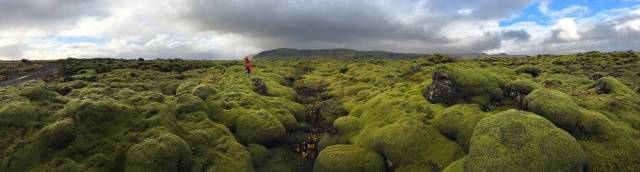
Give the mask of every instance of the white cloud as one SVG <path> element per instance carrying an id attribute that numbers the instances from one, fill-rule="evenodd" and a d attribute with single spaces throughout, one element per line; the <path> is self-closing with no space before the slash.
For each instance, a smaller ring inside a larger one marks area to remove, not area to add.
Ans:
<path id="1" fill-rule="evenodd" d="M 636 19 L 625 22 L 615 26 L 616 27 L 614 27 L 616 31 L 624 31 L 639 32 L 640 30 L 640 18 L 638 19 Z"/>
<path id="2" fill-rule="evenodd" d="M 569 18 L 561 18 L 553 28 L 554 31 L 557 31 L 557 38 L 561 39 L 565 41 L 578 41 L 580 38 L 577 27 L 573 19 Z"/>
<path id="3" fill-rule="evenodd" d="M 519 30 L 521 29 L 532 35 L 528 41 L 502 40 L 500 48 L 492 49 L 484 52 L 495 54 L 497 53 L 520 54 L 528 54 L 532 55 L 539 54 L 572 53 L 595 50 L 602 51 L 607 51 L 638 50 L 636 45 L 640 45 L 640 40 L 636 39 L 640 36 L 639 24 L 640 16 L 634 13 L 640 9 L 640 5 L 630 6 L 631 7 L 604 10 L 592 15 L 580 17 L 569 17 L 556 19 L 551 17 L 548 19 L 553 20 L 553 24 L 530 22 L 521 22 L 508 26 L 502 27 L 501 30 Z M 540 9 L 545 9 L 546 5 L 539 5 Z M 572 11 L 564 9 L 558 11 Z M 546 9 L 549 14 L 551 9 Z M 572 16 L 571 14 L 566 16 Z"/>

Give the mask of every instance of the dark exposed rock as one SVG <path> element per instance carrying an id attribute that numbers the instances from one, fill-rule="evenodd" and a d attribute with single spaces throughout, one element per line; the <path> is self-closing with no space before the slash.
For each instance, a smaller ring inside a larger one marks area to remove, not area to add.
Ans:
<path id="1" fill-rule="evenodd" d="M 492 111 L 496 106 L 504 97 L 503 89 L 505 85 L 504 81 L 498 76 L 492 73 L 482 69 L 472 68 L 470 69 L 459 66 L 447 65 L 441 65 L 432 75 L 433 82 L 423 91 L 423 95 L 430 103 L 442 103 L 449 106 L 454 104 L 465 103 L 474 103 L 480 105 L 484 111 Z"/>
<path id="2" fill-rule="evenodd" d="M 418 72 L 422 71 L 422 66 L 420 65 L 415 65 L 417 66 L 413 66 L 404 72 L 402 75 L 404 77 L 410 76 Z"/>
<path id="3" fill-rule="evenodd" d="M 452 82 L 449 77 L 450 76 L 441 69 L 434 72 L 432 76 L 433 82 L 428 88 L 423 91 L 423 95 L 429 102 L 436 103 L 443 103 L 447 105 L 451 105 L 458 102 L 462 102 L 462 100 L 456 98 L 455 88 Z"/>
<path id="4" fill-rule="evenodd" d="M 504 91 L 504 95 L 512 99 L 517 102 L 522 102 L 527 94 L 531 93 L 533 90 L 537 89 L 542 88 L 540 85 L 530 80 L 517 80 L 511 82 L 507 84 L 506 85 L 503 91 Z"/>
<path id="5" fill-rule="evenodd" d="M 75 80 L 71 77 L 69 76 L 65 76 L 67 77 L 64 77 L 63 82 L 67 82 Z"/>
<path id="6" fill-rule="evenodd" d="M 603 77 L 607 77 L 608 75 L 607 73 L 601 72 L 596 72 L 594 73 L 589 76 L 589 79 L 594 80 L 598 80 Z"/>
<path id="7" fill-rule="evenodd" d="M 513 100 L 517 102 L 521 102 L 526 96 L 526 94 L 524 94 L 513 89 L 505 89 L 505 96 L 512 98 Z"/>
<path id="8" fill-rule="evenodd" d="M 257 78 L 253 78 L 252 80 L 254 87 L 255 85 L 255 90 L 258 94 L 263 95 L 269 95 L 268 88 L 264 82 L 261 79 Z"/>
<path id="9" fill-rule="evenodd" d="M 604 82 L 597 82 L 596 85 L 596 93 L 599 94 L 609 94 L 609 92 L 606 88 L 605 90 L 606 86 Z"/>
<path id="10" fill-rule="evenodd" d="M 339 69 L 340 73 L 346 73 L 348 71 L 348 67 L 344 66 Z"/>
<path id="11" fill-rule="evenodd" d="M 59 94 L 64 96 L 65 95 L 66 95 L 74 89 L 68 86 L 64 86 L 64 87 L 58 89 L 58 92 Z"/>

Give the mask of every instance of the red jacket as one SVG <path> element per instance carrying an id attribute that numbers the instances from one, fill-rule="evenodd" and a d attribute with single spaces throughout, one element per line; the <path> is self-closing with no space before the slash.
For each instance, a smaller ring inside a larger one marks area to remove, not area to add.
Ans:
<path id="1" fill-rule="evenodd" d="M 250 74 L 252 71 L 252 66 L 251 62 L 248 57 L 247 55 L 244 59 L 245 61 L 245 70 L 248 70 Z"/>

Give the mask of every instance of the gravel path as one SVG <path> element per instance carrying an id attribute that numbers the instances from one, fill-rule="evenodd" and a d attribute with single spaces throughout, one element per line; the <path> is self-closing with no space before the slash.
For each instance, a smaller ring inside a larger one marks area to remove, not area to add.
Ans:
<path id="1" fill-rule="evenodd" d="M 35 79 L 44 77 L 53 74 L 53 70 L 60 64 L 57 63 L 49 63 L 44 66 L 38 70 L 28 75 L 0 82 L 0 87 L 9 86 L 9 85 L 16 86 L 27 81 L 29 81 Z"/>

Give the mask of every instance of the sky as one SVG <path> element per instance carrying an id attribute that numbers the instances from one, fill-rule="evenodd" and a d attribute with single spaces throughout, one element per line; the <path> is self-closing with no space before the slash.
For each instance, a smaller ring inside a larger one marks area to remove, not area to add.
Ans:
<path id="1" fill-rule="evenodd" d="M 365 51 L 377 50 L 406 53 L 485 53 L 492 54 L 505 53 L 515 55 L 564 54 L 592 51 L 640 51 L 640 0 L 310 0 L 69 0 L 0 0 L 0 60 L 86 58 L 138 58 L 151 59 L 162 58 L 205 59 L 241 59 L 247 55 L 278 48 L 313 49 L 346 48 Z"/>

